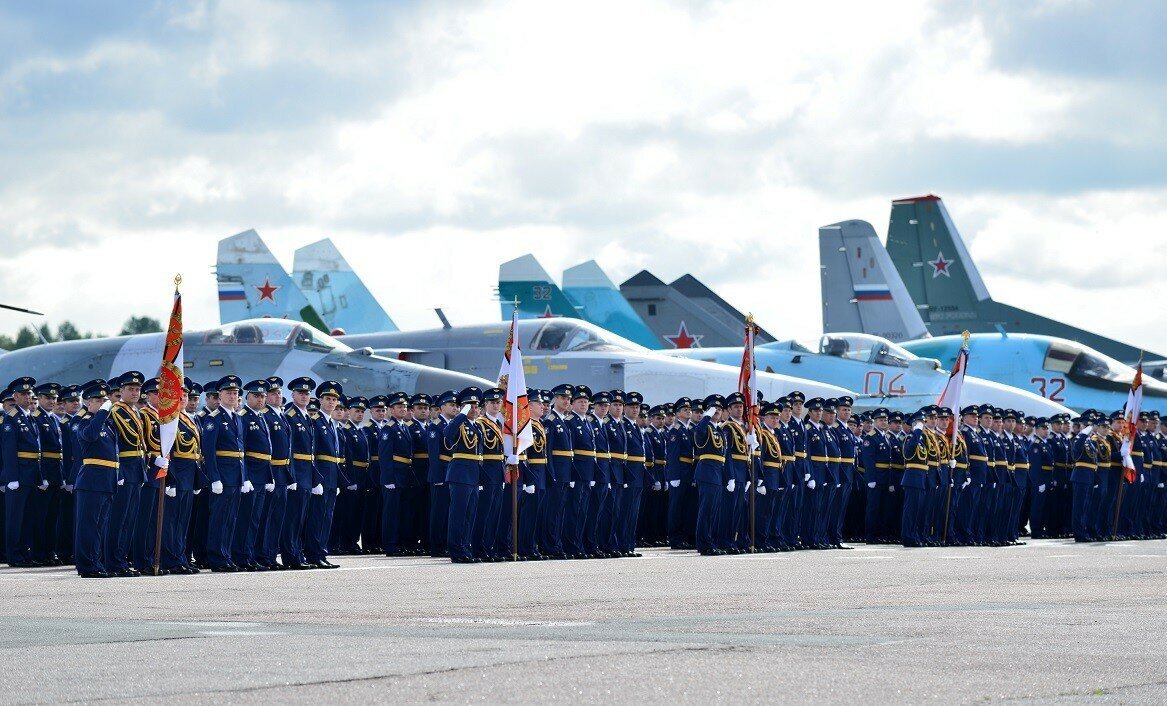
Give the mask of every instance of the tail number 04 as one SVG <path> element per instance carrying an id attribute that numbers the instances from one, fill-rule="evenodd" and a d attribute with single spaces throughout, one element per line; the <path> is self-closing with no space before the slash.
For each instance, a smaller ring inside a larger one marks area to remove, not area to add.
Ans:
<path id="1" fill-rule="evenodd" d="M 1033 377 L 1030 382 L 1037 387 L 1039 395 L 1052 401 L 1061 403 L 1065 401 L 1063 394 L 1066 384 L 1066 379 L 1058 377 L 1051 378 L 1041 377 Z"/>
<path id="2" fill-rule="evenodd" d="M 864 383 L 864 395 L 901 395 L 906 394 L 906 389 L 902 383 L 903 373 L 899 373 L 895 375 L 888 381 L 885 389 L 885 374 L 881 371 L 868 371 L 865 376 Z"/>

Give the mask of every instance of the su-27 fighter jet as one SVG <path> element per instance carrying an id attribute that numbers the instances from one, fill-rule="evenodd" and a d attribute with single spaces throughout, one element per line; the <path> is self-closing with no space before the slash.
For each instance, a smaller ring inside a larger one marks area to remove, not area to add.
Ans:
<path id="1" fill-rule="evenodd" d="M 877 332 L 901 340 L 899 349 L 911 355 L 940 360 L 941 366 L 953 365 L 963 340 L 957 334 L 927 337 L 925 325 L 870 223 L 852 220 L 819 228 L 822 278 L 824 341 L 841 335 L 835 332 L 854 329 L 867 333 Z M 1019 389 L 1074 410 L 1095 409 L 1110 410 L 1122 408 L 1136 370 L 1081 343 L 1051 336 L 1002 331 L 973 334 L 970 341 L 969 372 L 979 377 Z M 1145 408 L 1167 407 L 1167 385 L 1148 377 L 1144 379 Z M 1029 413 L 1038 414 L 1036 406 L 1014 405 Z M 855 355 L 852 349 L 841 348 L 840 356 Z"/>
<path id="2" fill-rule="evenodd" d="M 368 396 L 394 391 L 432 394 L 474 386 L 488 388 L 494 384 L 478 377 L 373 355 L 370 350 L 357 351 L 306 324 L 278 319 L 249 319 L 206 330 L 184 332 L 185 376 L 201 382 L 233 373 L 246 380 L 277 375 L 287 380 L 306 375 L 316 381 L 333 380 L 340 382 L 346 394 Z M 138 370 L 149 376 L 156 375 L 160 365 L 164 332 L 107 338 L 79 340 L 44 344 L 14 351 L 0 357 L 0 379 L 9 380 L 23 375 L 68 384 L 80 384 L 97 377 L 106 379 L 129 370 Z"/>
<path id="3" fill-rule="evenodd" d="M 225 324 L 249 318 L 263 317 L 282 318 L 307 322 L 319 329 L 347 333 L 398 330 L 394 323 L 329 239 L 322 240 L 296 250 L 294 261 L 294 278 L 288 274 L 255 230 L 247 230 L 219 241 L 216 267 L 219 295 L 220 321 Z"/>

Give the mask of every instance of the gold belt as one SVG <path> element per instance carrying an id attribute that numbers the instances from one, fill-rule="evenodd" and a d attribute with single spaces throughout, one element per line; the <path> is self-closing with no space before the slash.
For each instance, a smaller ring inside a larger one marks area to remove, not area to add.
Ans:
<path id="1" fill-rule="evenodd" d="M 83 465 L 106 467 L 115 469 L 119 467 L 118 462 L 109 460 L 93 458 L 85 458 L 83 461 Z"/>

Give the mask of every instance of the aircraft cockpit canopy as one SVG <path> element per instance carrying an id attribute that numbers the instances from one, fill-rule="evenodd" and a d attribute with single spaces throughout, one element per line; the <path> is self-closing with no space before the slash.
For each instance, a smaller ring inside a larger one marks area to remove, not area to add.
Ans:
<path id="1" fill-rule="evenodd" d="M 348 346 L 306 324 L 280 319 L 253 319 L 226 324 L 220 327 L 201 332 L 202 342 L 209 345 L 264 346 L 294 348 L 298 350 L 323 353 L 336 352 L 347 352 L 351 350 Z"/>
<path id="2" fill-rule="evenodd" d="M 598 327 L 576 319 L 563 319 L 549 319 L 539 327 L 531 338 L 528 350 L 537 352 L 550 353 L 592 351 L 642 351 L 644 348 L 615 334 Z"/>
<path id="3" fill-rule="evenodd" d="M 865 334 L 850 333 L 846 334 L 828 334 L 821 337 L 816 344 L 805 340 L 797 345 L 810 352 L 866 363 L 902 368 L 906 368 L 916 356 L 898 345 L 880 337 Z"/>

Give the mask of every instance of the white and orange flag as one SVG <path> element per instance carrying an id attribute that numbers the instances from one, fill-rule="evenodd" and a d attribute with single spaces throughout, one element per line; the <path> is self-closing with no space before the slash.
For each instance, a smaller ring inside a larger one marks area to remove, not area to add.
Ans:
<path id="1" fill-rule="evenodd" d="M 1124 477 L 1129 482 L 1134 482 L 1136 474 L 1136 470 L 1132 455 L 1134 442 L 1137 432 L 1136 426 L 1141 410 L 1143 391 L 1142 377 L 1143 373 L 1141 360 L 1140 359 L 1132 383 L 1124 409 L 1124 423 L 1121 433 L 1122 437 L 1121 450 L 1124 467 Z"/>
<path id="2" fill-rule="evenodd" d="M 945 387 L 939 398 L 937 406 L 950 409 L 952 413 L 946 434 L 955 447 L 959 427 L 961 398 L 964 379 L 966 374 L 968 362 L 968 341 L 967 332 L 965 332 L 965 338 Z"/>
<path id="3" fill-rule="evenodd" d="M 172 310 L 165 338 L 161 364 L 159 374 L 159 432 L 161 455 L 169 457 L 176 438 L 179 415 L 184 408 L 185 396 L 183 389 L 184 362 L 181 296 L 177 288 L 180 279 L 176 278 L 176 287 Z M 167 473 L 166 469 L 158 468 L 156 478 L 163 478 Z"/>
<path id="4" fill-rule="evenodd" d="M 755 356 L 755 335 L 758 328 L 755 324 L 751 314 L 746 321 L 742 361 L 739 374 L 738 391 L 742 396 L 745 403 L 745 415 L 746 431 L 756 430 L 760 403 L 758 392 L 757 375 Z"/>
<path id="5" fill-rule="evenodd" d="M 504 417 L 503 440 L 504 453 L 509 457 L 516 457 L 533 444 L 533 432 L 530 422 L 530 415 L 522 356 L 517 334 L 518 306 L 513 309 L 510 331 L 499 375 L 499 387 L 505 391 L 503 413 Z"/>

